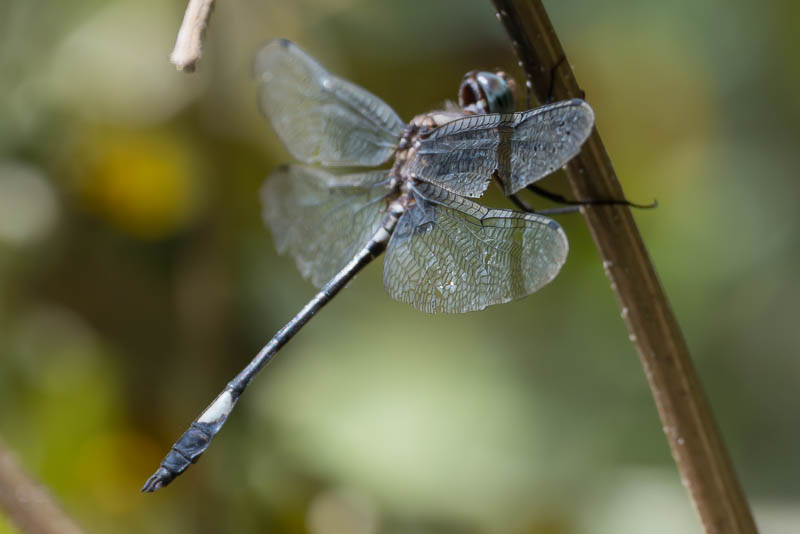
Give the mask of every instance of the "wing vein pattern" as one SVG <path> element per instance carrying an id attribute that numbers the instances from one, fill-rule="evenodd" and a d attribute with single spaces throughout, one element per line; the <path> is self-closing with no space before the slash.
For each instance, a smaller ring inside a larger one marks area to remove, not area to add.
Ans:
<path id="1" fill-rule="evenodd" d="M 317 168 L 295 165 L 281 167 L 266 181 L 261 193 L 264 221 L 271 230 L 276 248 L 281 255 L 287 252 L 294 258 L 300 273 L 317 287 L 321 287 L 340 271 L 367 242 L 382 224 L 387 205 L 383 200 L 389 192 L 387 184 L 388 171 L 375 171 L 345 175 L 334 175 Z"/>
<path id="2" fill-rule="evenodd" d="M 507 195 L 514 193 L 558 169 L 579 152 L 581 146 L 591 132 L 594 121 L 594 114 L 590 106 L 582 100 L 574 99 L 540 107 L 526 112 L 466 116 L 442 125 L 420 139 L 415 152 L 407 165 L 413 176 L 439 186 L 449 191 L 468 197 L 479 197 L 487 187 L 493 172 L 497 172 Z"/>
<path id="3" fill-rule="evenodd" d="M 399 220 L 387 249 L 384 267 L 384 286 L 391 297 L 429 313 L 459 313 L 478 310 L 530 294 L 548 283 L 555 277 L 566 260 L 568 244 L 565 234 L 556 222 L 543 216 L 500 209 L 489 209 L 469 200 L 430 184 L 421 183 L 415 187 L 415 202 Z"/>
<path id="4" fill-rule="evenodd" d="M 393 109 L 376 96 L 362 88 L 331 74 L 293 43 L 280 39 L 266 44 L 256 56 L 255 72 L 259 85 L 258 95 L 260 108 L 292 155 L 304 163 L 318 163 L 328 166 L 378 166 L 391 157 L 405 125 Z"/>

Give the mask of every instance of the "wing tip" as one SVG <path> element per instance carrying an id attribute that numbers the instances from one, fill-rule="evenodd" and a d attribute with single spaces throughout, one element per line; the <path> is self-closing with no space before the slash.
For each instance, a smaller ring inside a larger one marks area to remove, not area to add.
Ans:
<path id="1" fill-rule="evenodd" d="M 267 41 L 261 46 L 261 50 L 264 50 L 272 48 L 280 48 L 287 49 L 296 45 L 293 42 L 286 38 L 277 38 L 271 39 Z"/>
<path id="2" fill-rule="evenodd" d="M 590 119 L 592 123 L 594 122 L 595 114 L 593 109 L 591 105 L 585 100 L 581 98 L 571 98 L 573 99 L 564 100 L 553 104 L 554 107 L 571 107 L 582 108 L 586 112 L 586 116 Z"/>
<path id="3" fill-rule="evenodd" d="M 580 103 L 580 106 L 586 111 L 590 124 L 594 125 L 595 119 L 595 113 L 592 107 L 589 103 L 584 100 L 580 99 L 573 99 Z"/>
<path id="4" fill-rule="evenodd" d="M 265 42 L 258 50 L 255 55 L 252 66 L 253 77 L 262 82 L 262 76 L 272 62 L 276 60 L 275 54 L 291 53 L 294 52 L 303 52 L 295 43 L 286 38 L 276 38 Z"/>

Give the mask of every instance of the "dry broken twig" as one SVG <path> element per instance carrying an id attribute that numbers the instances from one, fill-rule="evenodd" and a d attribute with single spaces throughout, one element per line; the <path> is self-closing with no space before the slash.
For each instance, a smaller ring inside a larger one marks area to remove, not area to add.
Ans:
<path id="1" fill-rule="evenodd" d="M 215 0 L 190 0 L 177 36 L 175 46 L 170 56 L 170 60 L 180 71 L 193 72 L 202 52 L 202 40 Z"/>
<path id="2" fill-rule="evenodd" d="M 629 208 L 623 205 L 585 206 L 582 211 L 620 305 L 624 319 L 641 360 L 674 458 L 707 534 L 753 534 L 757 532 L 749 507 L 735 474 L 689 355 L 688 349 Z M 492 0 L 528 77 L 528 84 L 540 101 L 565 99 L 583 96 L 546 12 L 540 0 Z M 599 134 L 596 128 L 578 156 L 568 163 L 565 174 L 576 199 L 623 199 L 624 195 Z"/>

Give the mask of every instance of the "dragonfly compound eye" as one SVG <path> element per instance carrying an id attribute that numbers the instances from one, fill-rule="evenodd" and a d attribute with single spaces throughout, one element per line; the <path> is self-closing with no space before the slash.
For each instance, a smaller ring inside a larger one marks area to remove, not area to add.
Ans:
<path id="1" fill-rule="evenodd" d="M 510 82 L 503 73 L 493 73 L 485 71 L 471 71 L 464 76 L 459 92 L 459 103 L 462 108 L 469 109 L 479 113 L 509 113 L 514 111 L 514 99 L 513 92 Z"/>

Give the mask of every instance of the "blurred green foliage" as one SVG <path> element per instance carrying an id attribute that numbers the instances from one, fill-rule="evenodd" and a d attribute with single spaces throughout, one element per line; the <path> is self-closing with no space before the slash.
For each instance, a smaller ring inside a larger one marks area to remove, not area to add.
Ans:
<path id="1" fill-rule="evenodd" d="M 560 218 L 571 239 L 571 258 L 556 282 L 527 299 L 465 316 L 427 316 L 389 299 L 382 290 L 380 262 L 371 266 L 292 342 L 254 385 L 203 461 L 164 491 L 144 497 L 137 490 L 184 428 L 251 355 L 314 294 L 288 258 L 278 256 L 261 224 L 257 192 L 263 177 L 289 157 L 257 110 L 249 65 L 260 43 L 275 37 L 290 37 L 330 69 L 380 95 L 406 119 L 453 98 L 463 72 L 499 66 L 519 75 L 510 47 L 487 0 L 330 0 L 218 2 L 197 74 L 177 73 L 167 61 L 185 2 L 156 0 L 79 1 L 4 0 L 0 13 L 0 435 L 32 472 L 90 532 L 311 532 L 315 534 L 513 532 L 543 534 L 700 532 L 672 463 L 644 377 L 583 222 L 578 215 Z M 643 203 L 657 197 L 660 208 L 635 214 L 686 336 L 731 453 L 764 533 L 800 531 L 800 427 L 798 298 L 800 163 L 800 65 L 796 49 L 800 12 L 797 2 L 639 2 L 619 0 L 600 4 L 572 1 L 547 4 L 629 198 Z M 498 191 L 483 199 L 490 205 L 506 205 Z M 558 174 L 545 184 L 565 192 Z M 0 533 L 15 531 L 0 514 Z"/>

